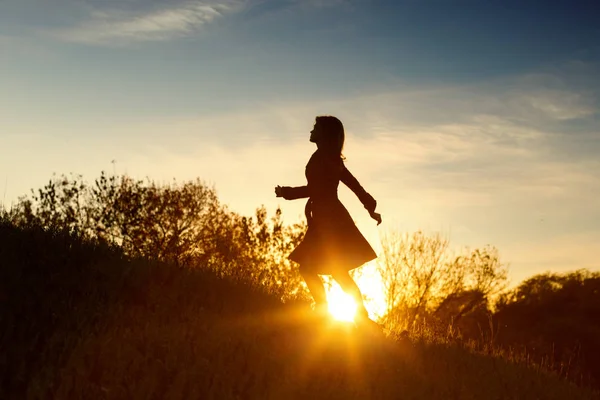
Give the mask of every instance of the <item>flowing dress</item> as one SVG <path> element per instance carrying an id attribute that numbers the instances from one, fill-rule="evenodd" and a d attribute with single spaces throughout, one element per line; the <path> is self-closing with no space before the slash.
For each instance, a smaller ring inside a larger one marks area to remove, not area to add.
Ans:
<path id="1" fill-rule="evenodd" d="M 374 198 L 368 194 L 346 167 L 339 156 L 333 157 L 318 149 L 311 157 L 306 167 L 305 173 L 308 185 L 297 187 L 282 187 L 282 196 L 289 200 L 309 197 L 305 210 L 308 224 L 307 231 L 302 241 L 289 255 L 290 259 L 300 264 L 303 270 L 320 274 L 332 274 L 353 269 L 377 257 L 373 249 L 358 229 L 347 210 L 338 198 L 337 190 L 340 180 L 353 191 L 367 210 L 373 212 L 377 204 Z"/>

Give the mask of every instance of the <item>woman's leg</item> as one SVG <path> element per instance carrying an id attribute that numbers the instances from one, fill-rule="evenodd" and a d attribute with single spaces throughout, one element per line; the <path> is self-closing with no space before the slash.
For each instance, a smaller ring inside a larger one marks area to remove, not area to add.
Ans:
<path id="1" fill-rule="evenodd" d="M 300 268 L 300 272 L 309 290 L 317 305 L 317 307 L 322 306 L 327 304 L 326 292 L 322 281 L 318 274 L 314 272 L 312 272 L 310 268 L 304 267 L 301 264 Z"/>
<path id="2" fill-rule="evenodd" d="M 357 306 L 357 314 L 364 317 L 368 317 L 368 313 L 365 307 L 361 291 L 356 283 L 352 278 L 348 272 L 340 272 L 333 275 L 332 276 L 341 287 L 343 291 L 353 297 Z"/>

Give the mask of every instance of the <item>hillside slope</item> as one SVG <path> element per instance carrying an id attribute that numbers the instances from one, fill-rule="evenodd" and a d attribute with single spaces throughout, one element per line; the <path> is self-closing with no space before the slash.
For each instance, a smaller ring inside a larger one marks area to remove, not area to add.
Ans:
<path id="1" fill-rule="evenodd" d="M 0 244 L 2 309 L 0 315 L 2 326 L 0 370 L 2 381 L 1 398 L 172 399 L 362 399 L 366 398 L 389 399 L 580 399 L 595 398 L 593 393 L 559 380 L 550 375 L 496 358 L 477 355 L 459 347 L 394 341 L 372 331 L 317 318 L 304 303 L 282 304 L 274 297 L 248 286 L 217 277 L 207 271 L 182 269 L 139 261 L 127 261 L 111 250 L 78 242 L 62 234 L 49 235 L 38 230 L 24 231 L 0 225 Z"/>

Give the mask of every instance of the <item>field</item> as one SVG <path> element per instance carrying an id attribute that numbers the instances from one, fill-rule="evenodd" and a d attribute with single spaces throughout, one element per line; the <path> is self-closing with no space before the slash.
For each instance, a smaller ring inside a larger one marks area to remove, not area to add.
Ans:
<path id="1" fill-rule="evenodd" d="M 0 250 L 2 307 L 0 317 L 2 324 L 0 371 L 2 378 L 0 398 L 65 399 L 284 399 L 293 398 L 338 399 L 587 399 L 598 398 L 597 394 L 564 381 L 549 373 L 495 356 L 479 354 L 460 345 L 426 337 L 397 340 L 373 329 L 335 322 L 314 315 L 306 302 L 283 304 L 274 296 L 250 285 L 220 277 L 208 270 L 180 268 L 141 260 L 127 260 L 114 249 L 79 242 L 66 235 L 1 226 L 0 235 L 3 245 Z"/>

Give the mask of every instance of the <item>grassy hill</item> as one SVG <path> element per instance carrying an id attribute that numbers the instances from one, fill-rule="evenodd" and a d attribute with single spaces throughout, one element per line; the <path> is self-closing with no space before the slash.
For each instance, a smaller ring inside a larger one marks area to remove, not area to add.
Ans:
<path id="1" fill-rule="evenodd" d="M 184 269 L 142 261 L 125 260 L 116 249 L 82 242 L 62 233 L 47 233 L 38 229 L 22 230 L 0 223 L 0 350 L 0 398 L 173 399 L 365 399 L 579 399 L 598 398 L 597 394 L 560 380 L 550 374 L 496 357 L 477 354 L 459 346 L 424 340 L 396 341 L 370 330 L 317 318 L 305 303 L 281 304 L 276 298 L 249 285 L 216 276 L 209 271 Z"/>

